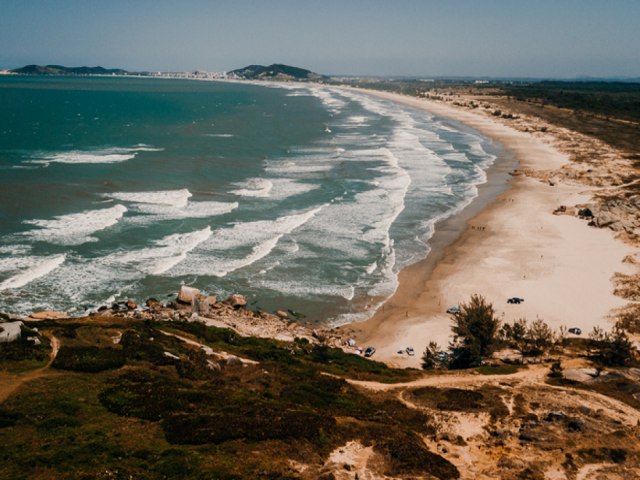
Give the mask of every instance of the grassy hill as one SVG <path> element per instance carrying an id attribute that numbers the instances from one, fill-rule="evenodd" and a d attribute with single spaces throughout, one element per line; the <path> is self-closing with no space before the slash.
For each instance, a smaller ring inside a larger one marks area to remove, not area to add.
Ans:
<path id="1" fill-rule="evenodd" d="M 251 65 L 229 72 L 229 74 L 237 76 L 244 79 L 259 80 L 275 80 L 316 81 L 325 78 L 321 75 L 306 69 L 280 64 L 273 64 L 268 66 L 258 65 Z"/>
<path id="2" fill-rule="evenodd" d="M 100 66 L 92 67 L 88 67 L 84 66 L 80 67 L 68 67 L 57 65 L 49 65 L 45 66 L 35 65 L 28 65 L 11 71 L 14 72 L 12 73 L 30 75 L 99 75 L 122 74 L 127 74 L 127 70 L 117 69 L 106 69 Z"/>

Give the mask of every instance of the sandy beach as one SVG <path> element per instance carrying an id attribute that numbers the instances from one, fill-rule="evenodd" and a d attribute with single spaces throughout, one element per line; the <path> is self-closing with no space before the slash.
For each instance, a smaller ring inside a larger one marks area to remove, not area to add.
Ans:
<path id="1" fill-rule="evenodd" d="M 438 224 L 432 242 L 440 243 L 426 259 L 401 271 L 398 290 L 371 319 L 343 327 L 342 332 L 362 346 L 373 345 L 377 350 L 375 358 L 393 365 L 420 367 L 420 353 L 432 339 L 445 348 L 450 338 L 451 319 L 446 313 L 446 308 L 467 301 L 472 294 L 480 294 L 493 304 L 498 315 L 507 323 L 523 317 L 532 322 L 539 317 L 555 329 L 563 326 L 581 328 L 585 337 L 596 325 L 608 329 L 612 326 L 610 313 L 628 302 L 613 294 L 612 278 L 616 272 L 631 274 L 636 272 L 635 265 L 623 261 L 627 256 L 638 254 L 638 249 L 616 238 L 611 230 L 588 227 L 587 222 L 572 215 L 554 215 L 553 211 L 561 205 L 572 206 L 589 202 L 596 188 L 583 184 L 543 181 L 546 172 L 556 171 L 570 163 L 569 156 L 552 146 L 552 138 L 518 131 L 483 114 L 465 110 L 431 100 L 390 93 L 369 91 L 369 93 L 458 121 L 498 141 L 515 156 L 519 169 L 530 174 L 510 177 L 506 191 L 488 201 L 481 189 L 480 198 L 461 215 L 465 220 L 460 232 L 447 232 L 448 225 L 455 223 L 451 220 Z M 489 177 L 489 183 L 504 183 L 504 170 L 515 162 L 500 158 Z M 415 347 L 416 356 L 398 355 L 397 351 L 408 346 Z M 524 303 L 516 305 L 507 304 L 507 299 L 514 296 L 525 298 Z M 485 208 L 481 208 L 484 195 Z"/>

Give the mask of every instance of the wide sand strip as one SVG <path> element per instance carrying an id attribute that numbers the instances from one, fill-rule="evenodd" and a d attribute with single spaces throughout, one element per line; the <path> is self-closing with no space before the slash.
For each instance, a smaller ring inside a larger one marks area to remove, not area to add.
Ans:
<path id="1" fill-rule="evenodd" d="M 623 306 L 626 302 L 613 294 L 612 276 L 616 272 L 633 273 L 634 267 L 621 261 L 637 250 L 616 239 L 611 231 L 589 227 L 586 222 L 575 217 L 552 215 L 555 208 L 589 201 L 591 196 L 588 186 L 551 185 L 526 176 L 515 176 L 510 181 L 510 188 L 467 222 L 459 238 L 439 252 L 434 250 L 435 260 L 429 258 L 400 271 L 398 291 L 371 319 L 343 327 L 344 334 L 355 338 L 360 346 L 373 345 L 378 350 L 374 358 L 398 366 L 419 366 L 421 353 L 431 339 L 445 348 L 450 338 L 451 320 L 445 308 L 467 301 L 474 292 L 486 296 L 504 321 L 541 318 L 554 328 L 562 326 L 581 328 L 584 336 L 597 325 L 607 329 L 612 325 L 608 316 L 612 309 Z M 570 159 L 538 137 L 508 127 L 483 115 L 458 109 L 438 102 L 390 93 L 369 91 L 368 93 L 459 121 L 496 140 L 514 153 L 522 169 L 551 170 L 559 168 Z M 415 348 L 416 356 L 398 355 L 396 351 L 409 345 Z M 517 305 L 506 304 L 507 299 L 514 296 L 525 298 L 524 303 Z"/>

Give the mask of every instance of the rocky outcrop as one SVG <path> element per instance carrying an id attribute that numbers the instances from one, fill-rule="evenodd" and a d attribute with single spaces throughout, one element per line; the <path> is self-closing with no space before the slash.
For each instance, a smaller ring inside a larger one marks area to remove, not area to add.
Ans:
<path id="1" fill-rule="evenodd" d="M 66 319 L 70 318 L 68 314 L 61 312 L 46 310 L 48 311 L 42 311 L 31 313 L 28 318 L 32 320 L 59 320 Z"/>

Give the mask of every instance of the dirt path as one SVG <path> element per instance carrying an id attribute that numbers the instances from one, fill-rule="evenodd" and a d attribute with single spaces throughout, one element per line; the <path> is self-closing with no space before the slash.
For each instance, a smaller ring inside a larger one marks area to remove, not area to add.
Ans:
<path id="1" fill-rule="evenodd" d="M 386 391 L 401 388 L 410 388 L 426 386 L 441 387 L 460 386 L 473 387 L 491 383 L 502 383 L 510 381 L 519 381 L 529 383 L 542 383 L 548 371 L 547 366 L 535 365 L 512 374 L 500 375 L 487 375 L 463 373 L 456 373 L 430 376 L 418 379 L 410 382 L 389 384 L 370 381 L 365 381 L 345 379 L 351 384 L 376 391 Z"/>
<path id="2" fill-rule="evenodd" d="M 196 341 L 179 335 L 161 330 L 159 330 L 162 334 L 174 337 L 190 345 L 195 346 L 200 348 L 208 355 L 223 359 L 227 359 L 233 357 L 237 358 L 245 365 L 255 365 L 259 363 L 259 362 L 249 359 L 237 356 L 224 351 L 215 351 L 210 347 L 205 344 Z"/>
<path id="3" fill-rule="evenodd" d="M 391 384 L 345 379 L 351 384 L 375 391 L 391 391 L 399 389 L 398 398 L 410 408 L 421 408 L 404 398 L 403 393 L 406 389 L 429 386 L 443 388 L 450 387 L 475 388 L 485 385 L 498 385 L 511 384 L 512 392 L 524 387 L 536 387 L 540 389 L 553 390 L 563 393 L 563 397 L 574 397 L 576 405 L 589 407 L 595 411 L 600 409 L 606 410 L 611 417 L 629 426 L 634 426 L 640 424 L 640 411 L 621 401 L 594 391 L 563 386 L 551 385 L 545 382 L 549 367 L 542 365 L 534 365 L 527 369 L 509 375 L 485 375 L 462 373 L 448 374 L 422 378 L 411 382 Z"/>
<path id="4" fill-rule="evenodd" d="M 0 405 L 15 392 L 22 385 L 35 379 L 50 375 L 50 371 L 49 370 L 59 351 L 60 343 L 59 339 L 52 334 L 47 332 L 43 332 L 43 336 L 46 336 L 51 341 L 51 349 L 50 358 L 46 365 L 43 367 L 20 374 L 15 374 L 0 372 Z"/>

